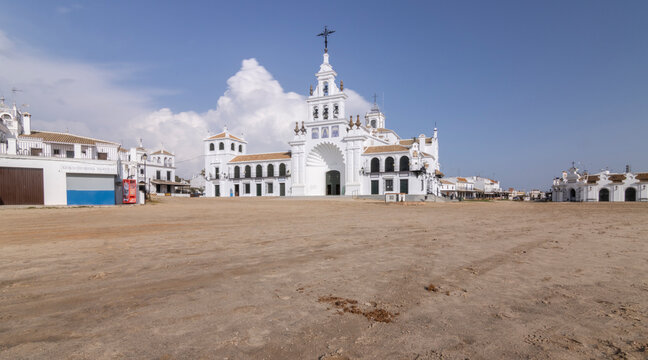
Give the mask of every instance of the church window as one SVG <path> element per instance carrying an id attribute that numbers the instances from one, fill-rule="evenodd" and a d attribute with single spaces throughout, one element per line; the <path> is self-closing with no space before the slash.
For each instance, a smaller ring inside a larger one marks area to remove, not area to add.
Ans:
<path id="1" fill-rule="evenodd" d="M 339 108 L 338 104 L 334 104 L 333 109 L 333 118 L 338 118 L 339 112 Z"/>
<path id="2" fill-rule="evenodd" d="M 219 150 L 224 150 L 224 144 L 225 143 L 221 142 L 219 144 Z"/>
<path id="3" fill-rule="evenodd" d="M 323 119 L 326 120 L 328 119 L 329 114 L 329 110 L 327 105 L 324 105 L 323 108 Z"/>
<path id="4" fill-rule="evenodd" d="M 380 162 L 378 158 L 372 158 L 371 163 L 371 168 L 370 166 L 371 172 L 372 173 L 376 173 L 380 172 Z"/>
<path id="5" fill-rule="evenodd" d="M 279 176 L 286 176 L 286 165 L 283 163 L 281 163 L 279 167 Z"/>
<path id="6" fill-rule="evenodd" d="M 318 119 L 319 115 L 319 110 L 317 106 L 314 106 L 313 109 L 313 117 L 314 119 Z"/>
<path id="7" fill-rule="evenodd" d="M 320 137 L 324 138 L 328 138 L 329 136 L 329 134 L 328 127 L 323 127 L 322 130 L 322 136 Z"/>
<path id="8" fill-rule="evenodd" d="M 245 175 L 244 173 L 245 178 L 251 178 L 251 167 L 248 165 L 246 165 L 245 168 Z"/>
<path id="9" fill-rule="evenodd" d="M 339 135 L 339 126 L 335 125 L 336 126 L 332 126 L 331 137 L 338 137 Z"/>
<path id="10" fill-rule="evenodd" d="M 267 176 L 269 177 L 273 177 L 274 175 L 274 168 L 273 164 L 269 164 L 267 167 Z"/>
<path id="11" fill-rule="evenodd" d="M 234 151 L 235 151 L 235 145 L 233 142 L 231 145 L 231 150 Z"/>
<path id="12" fill-rule="evenodd" d="M 210 143 L 209 148 L 210 151 L 214 151 L 215 149 L 215 147 L 213 143 Z"/>
<path id="13" fill-rule="evenodd" d="M 311 132 L 312 139 L 318 139 L 319 137 L 319 129 L 317 128 L 313 128 Z"/>
<path id="14" fill-rule="evenodd" d="M 242 145 L 239 145 L 238 149 L 239 153 L 242 153 L 243 152 L 243 148 Z"/>
<path id="15" fill-rule="evenodd" d="M 234 178 L 236 179 L 240 178 L 240 168 L 239 166 L 235 166 L 234 171 Z"/>
<path id="16" fill-rule="evenodd" d="M 409 159 L 407 156 L 403 156 L 400 158 L 399 171 L 409 171 Z"/>
<path id="17" fill-rule="evenodd" d="M 324 96 L 328 96 L 329 94 L 329 86 L 328 82 L 324 82 L 324 85 L 323 90 Z"/>
<path id="18" fill-rule="evenodd" d="M 394 172 L 394 159 L 391 157 L 387 157 L 387 158 L 385 161 L 385 172 Z"/>
<path id="19" fill-rule="evenodd" d="M 371 126 L 372 128 L 376 128 L 376 120 L 371 120 Z"/>
<path id="20" fill-rule="evenodd" d="M 261 177 L 263 176 L 262 171 L 262 167 L 261 165 L 257 165 L 255 171 L 255 176 L 257 177 Z"/>

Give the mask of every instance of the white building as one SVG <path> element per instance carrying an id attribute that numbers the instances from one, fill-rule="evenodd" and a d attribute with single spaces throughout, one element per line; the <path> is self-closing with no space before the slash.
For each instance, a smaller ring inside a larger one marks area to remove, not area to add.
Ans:
<path id="1" fill-rule="evenodd" d="M 0 98 L 0 205 L 21 204 L 70 205 L 87 204 L 115 204 L 120 197 L 118 143 L 64 133 L 31 130 L 31 114 L 18 110 L 15 104 L 8 106 Z"/>
<path id="2" fill-rule="evenodd" d="M 175 195 L 180 194 L 183 188 L 188 188 L 188 184 L 175 181 L 176 171 L 174 154 L 164 149 L 152 150 L 144 148 L 140 138 L 140 143 L 138 147 L 129 149 L 120 149 L 120 159 L 122 164 L 122 168 L 121 176 L 124 178 L 137 179 L 139 184 L 144 185 L 144 190 L 151 194 L 162 195 Z"/>
<path id="3" fill-rule="evenodd" d="M 648 201 L 648 172 L 638 173 L 632 173 L 628 167 L 626 173 L 611 173 L 607 170 L 594 174 L 580 173 L 574 165 L 567 171 L 563 171 L 562 176 L 554 179 L 552 189 L 552 201 L 561 202 L 569 201 L 584 202 L 600 201 L 605 202 L 611 201 L 615 202 L 632 201 Z"/>
<path id="4" fill-rule="evenodd" d="M 381 195 L 387 193 L 403 193 L 415 195 L 440 194 L 439 179 L 442 175 L 439 166 L 437 128 L 430 137 L 422 134 L 415 138 L 402 139 L 392 130 L 386 128 L 386 118 L 375 103 L 361 121 L 359 115 L 346 114 L 347 95 L 342 82 L 336 80 L 337 75 L 329 61 L 329 54 L 325 51 L 322 64 L 316 74 L 317 84 L 306 101 L 309 110 L 303 119 L 296 119 L 293 139 L 289 142 L 290 151 L 256 154 L 247 154 L 247 143 L 243 138 L 231 135 L 226 128 L 222 133 L 204 139 L 205 171 L 207 180 L 205 190 L 207 196 L 264 196 Z"/>
<path id="5" fill-rule="evenodd" d="M 474 184 L 475 193 L 477 198 L 493 198 L 500 197 L 502 193 L 502 190 L 498 181 L 483 177 L 479 176 L 471 176 L 466 178 L 466 180 Z"/>

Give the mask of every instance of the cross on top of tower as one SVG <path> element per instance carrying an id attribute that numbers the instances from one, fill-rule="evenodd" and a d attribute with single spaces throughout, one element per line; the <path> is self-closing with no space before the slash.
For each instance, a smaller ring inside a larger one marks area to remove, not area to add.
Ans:
<path id="1" fill-rule="evenodd" d="M 317 36 L 321 36 L 324 37 L 325 43 L 325 53 L 327 53 L 328 43 L 328 36 L 335 32 L 335 30 L 329 30 L 326 25 L 323 32 L 317 35 Z"/>

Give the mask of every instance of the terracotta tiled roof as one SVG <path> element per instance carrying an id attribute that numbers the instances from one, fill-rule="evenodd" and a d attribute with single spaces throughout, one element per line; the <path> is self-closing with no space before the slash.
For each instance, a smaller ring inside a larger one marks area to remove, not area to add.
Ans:
<path id="1" fill-rule="evenodd" d="M 99 143 L 115 145 L 119 145 L 118 143 L 102 140 L 86 137 L 74 135 L 66 133 L 51 132 L 41 131 L 32 131 L 30 135 L 20 135 L 21 138 L 41 139 L 45 142 L 72 144 L 97 145 L 95 144 Z"/>
<path id="2" fill-rule="evenodd" d="M 413 139 L 406 139 L 404 140 L 400 140 L 399 143 L 401 145 L 411 145 L 416 141 Z"/>
<path id="3" fill-rule="evenodd" d="M 598 182 L 599 180 L 599 176 L 597 175 L 589 175 L 587 178 L 587 183 L 590 184 L 594 184 Z"/>
<path id="4" fill-rule="evenodd" d="M 642 181 L 648 181 L 648 173 L 639 173 L 635 175 L 635 177 L 636 179 Z"/>
<path id="5" fill-rule="evenodd" d="M 444 184 L 454 184 L 453 182 L 446 180 L 441 180 L 441 183 Z"/>
<path id="6" fill-rule="evenodd" d="M 615 183 L 619 183 L 624 182 L 622 181 L 626 179 L 626 175 L 624 174 L 612 174 L 608 175 L 608 177 L 609 180 Z"/>
<path id="7" fill-rule="evenodd" d="M 225 134 L 227 133 L 223 132 L 216 135 L 210 137 L 206 140 L 211 140 L 225 138 L 230 138 L 238 141 L 245 142 L 245 141 L 237 137 L 230 134 Z"/>
<path id="8" fill-rule="evenodd" d="M 229 163 L 240 162 L 257 161 L 272 160 L 276 160 L 291 159 L 291 152 L 278 152 L 276 153 L 269 153 L 257 154 L 241 155 L 234 157 Z"/>
<path id="9" fill-rule="evenodd" d="M 173 156 L 173 154 L 165 150 L 160 150 L 156 151 L 150 154 L 153 155 L 161 154 L 164 155 L 169 155 Z"/>
<path id="10" fill-rule="evenodd" d="M 460 182 L 467 182 L 467 180 L 465 178 L 461 177 L 457 177 L 457 181 Z"/>
<path id="11" fill-rule="evenodd" d="M 129 150 L 125 148 L 119 148 L 119 151 L 122 152 L 126 153 L 130 151 Z"/>
<path id="12" fill-rule="evenodd" d="M 405 152 L 410 150 L 406 147 L 401 145 L 385 145 L 381 146 L 371 146 L 366 148 L 363 154 L 380 153 L 401 152 Z"/>

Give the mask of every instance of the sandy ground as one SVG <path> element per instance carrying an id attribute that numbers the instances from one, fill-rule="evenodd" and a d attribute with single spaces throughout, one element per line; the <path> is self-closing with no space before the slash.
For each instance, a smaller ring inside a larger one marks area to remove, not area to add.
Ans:
<path id="1" fill-rule="evenodd" d="M 497 202 L 394 205 L 361 200 L 219 199 L 163 199 L 155 205 L 127 207 L 0 209 L 0 359 L 499 359 L 648 358 L 648 203 L 570 204 Z"/>

